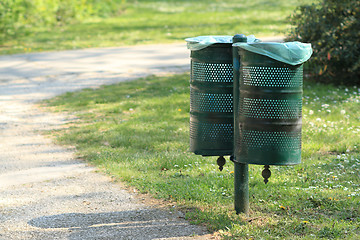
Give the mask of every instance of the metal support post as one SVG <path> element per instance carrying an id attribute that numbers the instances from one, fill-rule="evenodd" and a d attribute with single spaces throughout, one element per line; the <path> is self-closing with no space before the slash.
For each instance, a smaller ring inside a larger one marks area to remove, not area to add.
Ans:
<path id="1" fill-rule="evenodd" d="M 235 201 L 235 210 L 237 214 L 241 213 L 245 213 L 247 215 L 249 211 L 249 185 L 248 164 L 245 164 L 234 162 L 234 173 Z"/>
<path id="2" fill-rule="evenodd" d="M 236 141 L 238 139 L 239 129 L 239 122 L 237 121 L 238 107 L 238 101 L 240 92 L 239 87 L 239 77 L 240 63 L 240 59 L 237 48 L 233 47 L 232 51 L 233 59 L 233 97 L 234 129 L 234 158 L 233 156 L 234 164 L 234 184 L 235 192 L 234 190 L 235 202 L 235 210 L 237 214 L 242 213 L 248 214 L 249 210 L 249 198 L 248 175 L 248 164 L 245 164 L 237 162 L 236 155 L 237 144 Z M 247 37 L 242 34 L 238 34 L 233 37 L 233 43 L 240 42 L 247 42 Z"/>

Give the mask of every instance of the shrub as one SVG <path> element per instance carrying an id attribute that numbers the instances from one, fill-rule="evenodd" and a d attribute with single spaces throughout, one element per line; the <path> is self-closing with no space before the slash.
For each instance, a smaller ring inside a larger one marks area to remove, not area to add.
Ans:
<path id="1" fill-rule="evenodd" d="M 293 27 L 287 40 L 294 40 L 311 43 L 314 51 L 313 57 L 309 60 L 309 65 L 316 79 L 323 82 L 331 82 L 337 84 L 355 85 L 360 85 L 360 5 L 360 1 L 356 0 L 324 0 L 316 4 L 300 6 L 290 18 L 291 23 Z"/>

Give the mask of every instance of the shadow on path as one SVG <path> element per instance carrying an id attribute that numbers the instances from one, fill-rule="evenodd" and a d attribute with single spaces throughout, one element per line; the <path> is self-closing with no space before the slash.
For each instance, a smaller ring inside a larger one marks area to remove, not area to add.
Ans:
<path id="1" fill-rule="evenodd" d="M 34 227 L 45 229 L 51 229 L 53 235 L 55 230 L 68 231 L 68 239 L 89 239 L 89 235 L 93 239 L 157 239 L 190 236 L 196 231 L 184 220 L 179 219 L 181 216 L 176 213 L 172 213 L 172 219 L 168 219 L 169 213 L 163 210 L 157 209 L 144 209 L 140 210 L 115 212 L 95 213 L 90 213 L 86 214 L 80 213 L 69 213 L 39 217 L 31 220 L 27 223 Z"/>

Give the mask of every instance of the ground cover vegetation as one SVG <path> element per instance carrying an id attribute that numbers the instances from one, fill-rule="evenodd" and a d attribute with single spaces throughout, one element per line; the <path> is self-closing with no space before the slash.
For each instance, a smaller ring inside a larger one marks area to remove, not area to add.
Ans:
<path id="1" fill-rule="evenodd" d="M 46 51 L 52 50 L 75 49 L 93 47 L 108 47 L 141 44 L 182 41 L 187 37 L 203 35 L 232 35 L 236 33 L 253 34 L 257 36 L 264 36 L 283 35 L 289 25 L 287 17 L 294 9 L 302 3 L 314 2 L 311 0 L 246 0 L 242 1 L 232 0 L 211 1 L 207 0 L 186 0 L 180 1 L 170 0 L 38 0 L 1 0 L 0 5 L 0 54 Z"/>
<path id="2" fill-rule="evenodd" d="M 215 157 L 205 157 L 197 156 L 189 152 L 189 74 L 164 77 L 153 76 L 144 79 L 91 89 L 66 94 L 47 101 L 46 105 L 54 111 L 68 112 L 75 115 L 79 118 L 71 122 L 64 129 L 53 132 L 60 143 L 76 147 L 79 156 L 95 165 L 115 178 L 123 181 L 145 193 L 149 193 L 154 197 L 176 202 L 179 207 L 186 211 L 186 218 L 197 224 L 204 224 L 212 231 L 218 231 L 224 239 L 360 239 L 360 117 L 359 113 L 360 87 L 338 87 L 307 81 L 304 87 L 303 114 L 302 163 L 296 166 L 286 167 L 272 167 L 272 175 L 269 183 L 265 185 L 261 176 L 262 166 L 250 165 L 250 216 L 236 215 L 233 210 L 233 165 L 229 161 L 222 172 L 218 171 Z"/>

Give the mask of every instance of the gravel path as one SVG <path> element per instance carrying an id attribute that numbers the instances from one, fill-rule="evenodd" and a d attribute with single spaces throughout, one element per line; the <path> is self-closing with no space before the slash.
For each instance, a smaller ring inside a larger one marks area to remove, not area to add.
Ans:
<path id="1" fill-rule="evenodd" d="M 7 56 L 0 56 L 0 228 L 0 239 L 138 239 L 213 239 L 202 227 L 191 225 L 184 219 L 183 213 L 142 201 L 137 194 L 131 193 L 119 184 L 112 182 L 110 178 L 96 171 L 96 169 L 74 158 L 74 150 L 64 148 L 53 144 L 51 140 L 40 135 L 40 131 L 54 129 L 71 120 L 69 116 L 47 113 L 37 110 L 35 104 L 40 100 L 52 97 L 65 92 L 114 83 L 152 74 L 188 71 L 189 65 L 189 54 L 184 45 L 173 44 L 169 45 L 156 45 L 122 48 L 109 48 Z"/>

